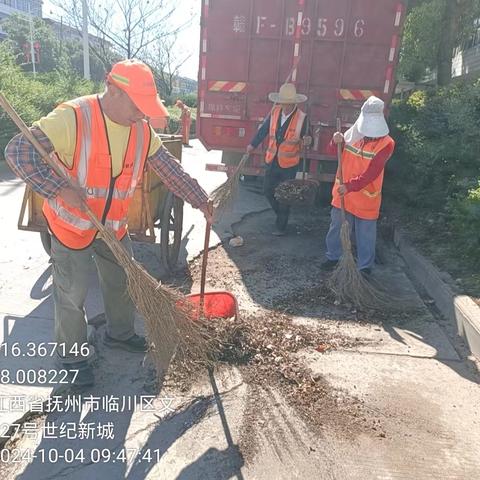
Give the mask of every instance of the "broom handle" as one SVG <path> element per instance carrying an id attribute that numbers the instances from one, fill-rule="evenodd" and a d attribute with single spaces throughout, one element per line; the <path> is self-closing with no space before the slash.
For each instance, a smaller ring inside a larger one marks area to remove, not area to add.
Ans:
<path id="1" fill-rule="evenodd" d="M 233 173 L 232 177 L 235 177 L 243 168 L 250 157 L 250 154 L 244 154 L 241 159 L 235 170 L 234 175 Z"/>
<path id="2" fill-rule="evenodd" d="M 342 159 L 342 144 L 338 143 L 340 144 L 337 144 L 337 153 L 338 165 L 337 174 L 339 178 L 341 186 L 343 184 L 343 180 Z M 341 196 L 341 202 L 342 218 L 344 222 L 346 220 L 345 209 L 345 203 L 344 196 Z M 336 123 L 336 128 L 338 132 L 341 132 L 341 122 L 340 118 L 337 118 Z"/>
<path id="3" fill-rule="evenodd" d="M 205 294 L 206 275 L 208 259 L 211 228 L 212 226 L 211 222 L 207 221 L 205 231 L 204 247 L 203 254 L 201 275 L 200 290 L 200 315 L 204 314 L 203 313 L 204 298 Z M 213 210 L 213 202 L 209 200 L 208 205 L 208 209 L 211 214 Z"/>
<path id="4" fill-rule="evenodd" d="M 0 104 L 10 118 L 17 126 L 26 139 L 30 142 L 40 155 L 45 162 L 63 179 L 67 181 L 70 187 L 78 191 L 78 188 L 73 185 L 71 180 L 66 173 L 59 168 L 59 167 L 32 133 L 3 94 L 0 91 Z M 86 203 L 86 201 L 82 199 L 83 208 L 86 214 L 87 214 L 94 225 L 101 233 L 109 233 L 105 226 L 101 223 Z"/>
<path id="5" fill-rule="evenodd" d="M 307 148 L 307 147 L 304 143 L 303 148 L 303 154 L 302 171 L 303 169 L 302 176 L 302 181 L 305 181 L 306 171 Z M 306 135 L 309 136 L 309 127 L 310 129 L 309 120 L 309 109 L 307 105 L 307 116 L 305 122 L 306 120 Z"/>

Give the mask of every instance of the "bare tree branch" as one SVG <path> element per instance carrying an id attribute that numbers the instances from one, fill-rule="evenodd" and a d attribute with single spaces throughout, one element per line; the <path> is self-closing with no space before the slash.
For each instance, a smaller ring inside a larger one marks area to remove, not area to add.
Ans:
<path id="1" fill-rule="evenodd" d="M 179 75 L 179 70 L 191 56 L 191 54 L 184 54 L 183 56 L 175 50 L 174 46 L 176 41 L 176 36 L 172 36 L 157 42 L 149 51 L 150 53 L 146 61 L 151 67 L 161 94 L 165 98 L 170 98 L 173 93 L 174 84 Z"/>
<path id="2" fill-rule="evenodd" d="M 123 58 L 137 58 L 144 59 L 152 57 L 152 45 L 160 39 L 165 40 L 176 38 L 177 34 L 191 24 L 194 17 L 188 18 L 179 25 L 173 23 L 172 18 L 175 12 L 177 0 L 88 0 L 89 22 L 93 33 L 104 42 L 105 45 L 92 47 L 92 51 L 105 65 L 111 61 L 112 54 L 107 54 L 109 50 Z M 64 12 L 65 22 L 81 31 L 82 21 L 80 3 L 75 0 L 55 0 L 54 4 Z M 173 44 L 169 40 L 168 44 L 173 48 Z"/>

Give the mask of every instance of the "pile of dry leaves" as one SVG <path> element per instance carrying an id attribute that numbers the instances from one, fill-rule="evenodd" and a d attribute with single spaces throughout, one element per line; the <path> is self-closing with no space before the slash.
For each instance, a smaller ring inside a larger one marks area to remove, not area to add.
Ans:
<path id="1" fill-rule="evenodd" d="M 357 417 L 361 406 L 358 400 L 346 397 L 343 392 L 335 391 L 321 375 L 315 374 L 303 364 L 298 352 L 305 349 L 311 349 L 321 354 L 344 345 L 350 341 L 332 337 L 319 327 L 311 328 L 304 325 L 294 324 L 289 316 L 279 313 L 266 311 L 261 314 L 251 315 L 236 319 L 213 319 L 208 327 L 215 343 L 213 362 L 234 365 L 240 369 L 245 380 L 251 386 L 264 388 L 268 386 L 278 389 L 286 399 L 312 427 L 321 427 L 327 418 L 331 420 L 332 415 L 340 418 L 348 409 L 349 417 Z M 169 375 L 169 384 L 174 384 L 184 390 L 188 389 L 198 372 L 186 372 L 179 368 L 172 368 Z"/>

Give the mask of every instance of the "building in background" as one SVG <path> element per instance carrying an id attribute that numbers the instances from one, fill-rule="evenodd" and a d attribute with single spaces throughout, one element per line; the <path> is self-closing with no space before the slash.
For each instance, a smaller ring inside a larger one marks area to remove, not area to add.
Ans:
<path id="1" fill-rule="evenodd" d="M 463 43 L 454 49 L 452 56 L 452 79 L 457 80 L 463 80 L 472 81 L 480 78 L 480 19 L 477 19 L 474 24 L 474 31 Z M 416 90 L 437 86 L 437 74 L 436 69 L 428 72 L 422 80 L 417 83 L 410 82 L 400 78 L 396 87 L 396 95 L 400 97 L 408 96 L 412 92 Z"/>
<path id="2" fill-rule="evenodd" d="M 480 75 L 480 19 L 475 20 L 475 30 L 468 40 L 455 49 L 452 64 L 452 77 L 455 78 L 464 77 L 469 79 L 479 77 Z"/>
<path id="3" fill-rule="evenodd" d="M 82 32 L 75 28 L 63 23 L 63 20 L 57 21 L 50 18 L 43 18 L 44 22 L 51 28 L 58 38 L 62 41 L 82 41 Z M 89 42 L 91 46 L 97 47 L 101 47 L 112 48 L 112 44 L 110 42 L 90 33 L 89 34 Z"/>
<path id="4" fill-rule="evenodd" d="M 13 14 L 29 14 L 30 11 L 33 16 L 42 17 L 42 0 L 0 0 L 0 39 L 6 35 L 2 30 L 1 24 L 2 20 Z"/>

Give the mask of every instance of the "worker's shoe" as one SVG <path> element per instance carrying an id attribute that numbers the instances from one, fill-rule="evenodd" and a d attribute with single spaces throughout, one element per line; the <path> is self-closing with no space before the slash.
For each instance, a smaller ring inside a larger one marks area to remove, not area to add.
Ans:
<path id="1" fill-rule="evenodd" d="M 338 260 L 326 260 L 320 265 L 320 269 L 324 271 L 333 271 L 336 267 L 338 264 Z"/>
<path id="2" fill-rule="evenodd" d="M 67 379 L 72 386 L 79 387 L 83 387 L 92 386 L 94 383 L 94 376 L 93 369 L 90 364 L 86 361 L 82 361 L 74 363 L 63 363 L 61 369 L 68 371 Z"/>
<path id="3" fill-rule="evenodd" d="M 275 229 L 272 231 L 272 235 L 277 236 L 285 236 L 286 234 L 286 230 Z"/>
<path id="4" fill-rule="evenodd" d="M 148 350 L 148 346 L 147 342 L 145 338 L 136 334 L 128 339 L 123 341 L 114 339 L 105 333 L 103 341 L 105 345 L 109 346 L 111 348 L 116 348 L 126 350 L 135 353 L 143 353 Z"/>
<path id="5" fill-rule="evenodd" d="M 366 278 L 368 278 L 370 277 L 372 272 L 371 268 L 362 268 L 364 269 L 360 269 L 360 273 Z"/>

